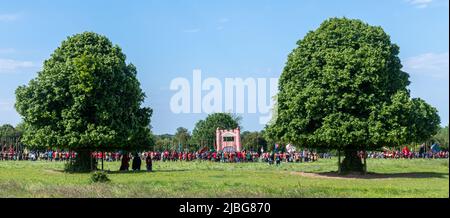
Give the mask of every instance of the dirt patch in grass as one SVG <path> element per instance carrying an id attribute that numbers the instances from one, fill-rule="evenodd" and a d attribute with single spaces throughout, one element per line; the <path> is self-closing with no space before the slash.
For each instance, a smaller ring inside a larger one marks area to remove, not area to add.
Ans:
<path id="1" fill-rule="evenodd" d="M 327 179 L 355 179 L 355 177 L 348 177 L 348 175 L 342 176 L 343 175 L 339 175 L 336 173 L 332 173 L 337 175 L 333 176 L 327 175 L 323 175 L 323 173 L 315 173 L 301 172 L 297 172 L 293 171 L 295 172 L 290 172 L 291 175 L 298 175 L 304 177 L 314 178 Z"/>
<path id="2" fill-rule="evenodd" d="M 42 171 L 46 172 L 44 173 L 55 174 L 61 174 L 65 172 L 62 170 L 50 169 L 46 169 Z"/>
<path id="3" fill-rule="evenodd" d="M 339 174 L 336 172 L 313 173 L 303 172 L 297 172 L 293 171 L 295 172 L 290 172 L 291 175 L 298 175 L 311 178 L 332 179 L 382 179 L 405 178 L 445 178 L 448 174 L 432 172 L 423 172 L 401 173 L 382 173 L 384 174 L 376 173 L 372 173 L 370 172 L 366 174 L 356 173 L 350 173 L 343 175 Z"/>

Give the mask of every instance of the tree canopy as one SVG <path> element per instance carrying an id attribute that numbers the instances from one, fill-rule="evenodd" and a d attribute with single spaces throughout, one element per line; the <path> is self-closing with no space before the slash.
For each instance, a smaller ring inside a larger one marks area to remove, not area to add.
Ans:
<path id="1" fill-rule="evenodd" d="M 152 143 L 149 126 L 152 109 L 147 107 L 141 107 L 145 95 L 136 76 L 137 72 L 135 65 L 126 63 L 126 57 L 118 45 L 114 45 L 107 37 L 91 32 L 86 32 L 68 37 L 51 55 L 49 59 L 44 62 L 42 71 L 26 85 L 18 87 L 16 91 L 16 109 L 23 119 L 25 131 L 23 141 L 30 146 L 97 150 L 121 149 L 128 150 L 147 147 Z"/>
<path id="2" fill-rule="evenodd" d="M 165 134 L 161 135 L 155 135 L 155 144 L 153 148 L 154 151 L 162 151 L 167 149 L 168 150 L 174 150 L 175 148 L 173 147 L 174 143 L 173 144 L 174 139 L 174 135 L 168 134 Z"/>
<path id="3" fill-rule="evenodd" d="M 436 135 L 433 137 L 433 141 L 441 146 L 441 148 L 448 150 L 449 148 L 449 129 L 448 124 L 446 127 L 440 128 Z"/>
<path id="4" fill-rule="evenodd" d="M 187 128 L 182 127 L 178 127 L 177 129 L 174 137 L 176 141 L 178 149 L 184 150 L 183 149 L 187 148 L 189 142 L 191 138 L 191 135 Z"/>
<path id="5" fill-rule="evenodd" d="M 207 145 L 212 146 L 215 140 L 216 128 L 227 129 L 234 129 L 239 127 L 240 119 L 242 118 L 226 113 L 214 113 L 207 116 L 206 120 L 201 120 L 196 123 L 194 129 L 192 133 L 192 140 L 197 143 L 203 146 Z"/>
<path id="6" fill-rule="evenodd" d="M 419 98 L 411 98 L 407 87 L 410 83 L 408 74 L 402 70 L 401 62 L 398 56 L 399 52 L 399 47 L 391 42 L 390 38 L 381 27 L 371 26 L 359 20 L 343 18 L 332 18 L 323 22 L 317 30 L 311 31 L 302 39 L 297 42 L 297 47 L 289 54 L 287 62 L 279 81 L 279 92 L 277 98 L 277 118 L 266 128 L 270 133 L 281 140 L 299 145 L 304 145 L 327 148 L 375 149 L 384 146 L 396 145 L 413 141 L 417 142 L 428 139 L 436 133 L 440 120 L 436 109 Z"/>
<path id="7" fill-rule="evenodd" d="M 13 141 L 15 141 L 22 136 L 23 132 L 19 123 L 19 125 L 15 127 L 9 124 L 4 124 L 0 126 L 0 145 L 3 143 L 10 143 Z"/>
<path id="8" fill-rule="evenodd" d="M 244 149 L 246 150 L 253 151 L 260 151 L 261 146 L 265 152 L 266 151 L 268 150 L 267 142 L 264 137 L 262 133 L 257 131 L 253 132 L 245 131 L 241 133 L 241 145 L 242 143 Z"/>
<path id="9" fill-rule="evenodd" d="M 2 124 L 4 125 L 0 126 L 0 136 L 1 138 L 6 137 L 14 137 L 16 135 L 16 131 L 15 129 L 12 125 L 8 124 Z"/>

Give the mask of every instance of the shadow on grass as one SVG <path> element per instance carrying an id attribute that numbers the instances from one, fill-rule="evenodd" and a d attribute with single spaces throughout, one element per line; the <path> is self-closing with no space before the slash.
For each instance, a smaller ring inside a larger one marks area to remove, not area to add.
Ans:
<path id="1" fill-rule="evenodd" d="M 151 173 L 168 172 L 176 172 L 189 171 L 186 169 L 169 169 L 167 170 L 154 170 L 150 172 L 146 171 L 147 170 L 133 171 L 105 171 L 109 174 L 132 174 L 147 173 Z"/>
<path id="2" fill-rule="evenodd" d="M 150 173 L 158 173 L 171 172 L 175 172 L 190 171 L 187 169 L 168 169 L 166 170 L 154 170 L 150 172 L 146 171 L 147 170 L 133 171 L 131 170 L 127 171 L 113 170 L 115 171 L 108 170 L 104 170 L 106 173 L 111 174 L 131 174 Z M 94 172 L 95 171 L 68 171 L 57 169 L 47 169 L 49 170 L 44 170 L 45 172 L 52 173 L 59 173 L 78 174 L 90 174 Z M 99 168 L 97 171 L 101 171 Z"/>
<path id="3" fill-rule="evenodd" d="M 369 172 L 365 175 L 357 173 L 351 173 L 342 175 L 337 173 L 338 172 L 325 172 L 323 173 L 317 173 L 315 174 L 319 177 L 338 178 L 345 178 L 366 179 L 379 179 L 400 178 L 446 178 L 447 175 L 448 177 L 448 173 L 426 172 L 419 172 L 397 173 L 377 173 Z"/>

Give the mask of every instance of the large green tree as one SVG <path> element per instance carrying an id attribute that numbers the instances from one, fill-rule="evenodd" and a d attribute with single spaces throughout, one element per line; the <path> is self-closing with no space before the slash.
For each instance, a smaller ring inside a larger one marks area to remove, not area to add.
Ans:
<path id="1" fill-rule="evenodd" d="M 9 146 L 18 142 L 19 142 L 20 139 L 23 133 L 22 129 L 21 129 L 20 125 L 13 127 L 13 126 L 9 124 L 5 124 L 0 126 L 0 151 L 2 148 L 2 146 Z"/>
<path id="2" fill-rule="evenodd" d="M 12 125 L 8 124 L 2 124 L 4 125 L 0 126 L 0 138 L 5 138 L 12 137 L 16 136 L 17 133 L 15 128 Z"/>
<path id="3" fill-rule="evenodd" d="M 263 134 L 263 133 L 255 131 L 256 132 L 254 132 L 245 131 L 241 133 L 241 145 L 242 143 L 244 149 L 250 151 L 256 151 L 256 152 L 260 151 L 261 146 L 265 152 L 267 149 L 267 142 L 264 137 Z"/>
<path id="4" fill-rule="evenodd" d="M 78 170 L 87 170 L 91 168 L 89 152 L 96 150 L 132 150 L 146 148 L 152 143 L 149 126 L 152 109 L 140 106 L 145 96 L 136 77 L 137 71 L 134 65 L 126 63 L 126 57 L 119 46 L 113 45 L 109 39 L 104 36 L 91 32 L 85 32 L 68 37 L 53 53 L 49 59 L 44 62 L 42 71 L 38 72 L 37 78 L 31 80 L 28 85 L 18 87 L 16 91 L 16 109 L 22 117 L 26 131 L 22 139 L 28 146 L 43 147 L 53 147 L 70 149 L 79 153 L 73 167 Z"/>
<path id="5" fill-rule="evenodd" d="M 197 144 L 201 147 L 208 146 L 212 147 L 215 141 L 216 128 L 227 129 L 234 129 L 238 127 L 241 119 L 241 117 L 237 116 L 227 113 L 214 113 L 207 116 L 206 120 L 201 120 L 196 123 L 194 129 L 192 133 L 192 141 Z"/>
<path id="6" fill-rule="evenodd" d="M 179 149 L 183 150 L 187 148 L 188 148 L 188 144 L 190 140 L 191 136 L 190 132 L 186 128 L 182 127 L 178 127 L 174 136 L 174 138 L 176 141 L 177 149 Z"/>
<path id="7" fill-rule="evenodd" d="M 361 160 L 357 155 L 357 151 L 377 149 L 383 146 L 391 146 L 416 141 L 425 140 L 435 134 L 440 120 L 435 109 L 419 98 L 411 99 L 407 86 L 409 85 L 409 75 L 401 70 L 402 66 L 399 57 L 399 47 L 391 42 L 390 38 L 381 27 L 371 26 L 359 20 L 343 18 L 332 18 L 323 22 L 317 30 L 309 32 L 303 39 L 298 41 L 297 46 L 288 57 L 287 62 L 279 81 L 279 92 L 277 98 L 277 117 L 267 128 L 270 134 L 283 141 L 310 147 L 344 150 L 345 157 L 339 167 L 341 172 L 356 171 L 363 171 L 363 165 Z"/>

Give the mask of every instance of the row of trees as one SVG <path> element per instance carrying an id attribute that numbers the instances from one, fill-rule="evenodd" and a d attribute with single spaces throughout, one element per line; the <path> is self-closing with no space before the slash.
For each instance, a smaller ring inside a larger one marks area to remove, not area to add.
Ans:
<path id="1" fill-rule="evenodd" d="M 156 150 L 160 151 L 165 150 L 178 150 L 185 151 L 183 150 L 196 151 L 201 149 L 201 141 L 197 140 L 198 136 L 194 137 L 188 129 L 183 127 L 179 127 L 174 134 L 151 135 L 155 144 L 150 145 L 148 149 Z M 259 151 L 262 147 L 264 151 L 272 151 L 274 147 L 274 144 L 278 142 L 272 138 L 263 130 L 261 131 L 245 131 L 241 132 L 241 139 L 244 150 Z M 19 124 L 15 127 L 9 124 L 0 125 L 0 143 L 8 146 L 17 142 L 23 134 L 23 124 Z M 448 150 L 449 146 L 449 131 L 448 126 L 444 127 L 440 127 L 436 134 L 430 139 L 426 141 L 429 144 L 438 143 L 442 149 Z M 236 117 L 234 115 L 226 114 L 219 117 L 229 117 L 225 119 Z M 218 117 L 214 113 L 209 116 Z M 199 125 L 195 128 L 198 129 Z M 212 147 L 212 144 L 208 145 Z"/>
<path id="2" fill-rule="evenodd" d="M 177 150 L 185 151 L 183 150 L 196 151 L 202 149 L 201 141 L 195 139 L 187 129 L 183 127 L 178 127 L 175 134 L 171 134 L 155 135 L 155 145 L 151 149 L 160 151 L 165 150 Z M 261 147 L 265 151 L 272 151 L 275 143 L 283 143 L 278 141 L 267 134 L 265 130 L 261 131 L 245 131 L 241 132 L 241 140 L 243 147 L 243 149 L 253 151 L 260 151 Z M 426 143 L 430 145 L 435 143 L 440 145 L 440 149 L 449 150 L 449 131 L 448 126 L 444 127 L 440 127 L 436 134 L 426 140 L 415 142 L 409 145 L 418 147 L 417 146 L 422 143 Z M 306 145 L 297 145 L 297 148 L 310 148 L 316 146 Z M 212 148 L 214 141 L 210 139 L 210 144 L 205 145 Z M 406 144 L 397 144 L 392 147 L 398 148 Z M 318 150 L 326 150 L 330 151 L 330 149 L 321 149 L 319 146 Z"/>
<path id="3" fill-rule="evenodd" d="M 182 127 L 176 129 L 175 134 L 152 135 L 154 143 L 149 148 L 153 150 L 186 150 L 195 151 L 201 149 L 200 141 L 194 139 L 189 129 Z M 263 130 L 261 131 L 243 131 L 241 134 L 242 147 L 247 150 L 258 151 L 262 148 L 266 151 L 271 151 L 274 144 L 278 142 L 272 138 Z M 23 134 L 23 124 L 19 124 L 15 127 L 9 124 L 0 125 L 0 144 L 9 145 L 15 143 Z M 449 150 L 449 126 L 445 127 L 440 127 L 436 134 L 430 139 L 426 141 L 429 144 L 438 143 L 442 149 Z"/>

